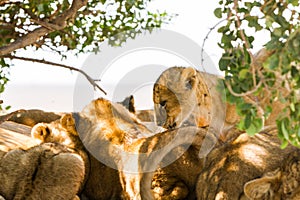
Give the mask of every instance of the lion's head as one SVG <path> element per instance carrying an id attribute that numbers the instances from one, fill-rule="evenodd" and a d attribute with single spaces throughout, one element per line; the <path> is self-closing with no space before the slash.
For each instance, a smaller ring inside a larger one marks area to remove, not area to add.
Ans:
<path id="1" fill-rule="evenodd" d="M 209 125 L 211 118 L 211 107 L 212 109 L 211 95 L 209 88 L 202 74 L 193 68 L 191 67 L 187 68 L 181 67 L 172 67 L 163 72 L 154 85 L 153 94 L 153 98 L 157 119 L 157 124 L 161 125 L 165 128 L 170 129 L 182 126 L 185 122 L 191 125 L 195 125 L 199 127 L 205 127 Z"/>

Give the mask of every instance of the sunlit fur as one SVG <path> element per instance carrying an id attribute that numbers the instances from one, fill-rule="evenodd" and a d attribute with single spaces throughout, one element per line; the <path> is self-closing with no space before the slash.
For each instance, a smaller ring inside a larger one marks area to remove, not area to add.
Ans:
<path id="1" fill-rule="evenodd" d="M 296 200 L 300 199 L 300 151 L 296 151 L 291 153 L 287 159 L 282 162 L 281 167 L 273 171 L 265 173 L 262 177 L 252 180 L 246 183 L 244 187 L 244 191 L 246 195 L 249 199 L 264 200 L 270 199 L 277 200 L 283 199 L 288 200 Z"/>
<path id="2" fill-rule="evenodd" d="M 186 124 L 201 127 L 212 127 L 218 136 L 219 136 L 235 125 L 239 119 L 234 107 L 224 102 L 224 94 L 222 90 L 222 85 L 218 85 L 222 79 L 218 76 L 198 71 L 191 67 L 186 68 L 184 67 L 171 67 L 162 73 L 155 83 L 153 91 L 153 99 L 155 106 L 155 110 L 157 119 L 165 119 L 161 121 L 157 121 L 158 124 L 164 126 L 164 128 L 170 129 L 182 126 Z"/>

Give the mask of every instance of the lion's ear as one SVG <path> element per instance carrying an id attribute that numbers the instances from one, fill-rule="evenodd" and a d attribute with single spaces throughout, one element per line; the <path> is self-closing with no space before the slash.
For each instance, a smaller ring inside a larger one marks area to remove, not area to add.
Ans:
<path id="1" fill-rule="evenodd" d="M 60 122 L 61 124 L 63 128 L 64 128 L 70 132 L 71 133 L 75 135 L 77 135 L 75 125 L 75 121 L 72 115 L 73 114 L 65 114 L 61 117 Z"/>
<path id="2" fill-rule="evenodd" d="M 153 101 L 155 104 L 159 104 L 160 100 L 160 93 L 161 85 L 157 83 L 154 84 L 153 93 Z"/>
<path id="3" fill-rule="evenodd" d="M 121 102 L 118 102 L 121 104 L 126 108 L 130 111 L 128 112 L 135 113 L 135 106 L 134 97 L 135 96 L 131 95 L 127 97 Z"/>
<path id="4" fill-rule="evenodd" d="M 71 114 L 65 114 L 61 117 L 60 122 L 61 124 L 64 128 L 75 125 L 75 121 L 72 116 Z"/>
<path id="5" fill-rule="evenodd" d="M 270 192 L 271 192 L 272 188 L 271 186 L 275 184 L 279 179 L 281 174 L 279 170 L 278 170 L 273 173 L 265 176 L 264 177 L 255 179 L 248 182 L 244 185 L 244 192 L 247 197 L 251 199 L 257 199 L 261 198 L 266 194 Z"/>
<path id="6" fill-rule="evenodd" d="M 194 87 L 196 83 L 196 76 L 197 72 L 194 68 L 190 67 L 186 68 L 185 68 L 182 73 L 181 80 L 185 85 L 185 86 L 187 89 L 191 89 L 194 88 Z"/>

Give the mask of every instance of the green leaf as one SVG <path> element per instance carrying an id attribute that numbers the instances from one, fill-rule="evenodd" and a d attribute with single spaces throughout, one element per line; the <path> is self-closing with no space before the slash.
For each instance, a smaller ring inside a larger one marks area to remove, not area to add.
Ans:
<path id="1" fill-rule="evenodd" d="M 247 114 L 244 121 L 245 128 L 248 129 L 250 127 L 251 123 L 251 115 L 249 114 Z"/>
<path id="2" fill-rule="evenodd" d="M 218 18 L 222 18 L 222 9 L 220 8 L 216 8 L 214 11 L 214 15 Z"/>
<path id="3" fill-rule="evenodd" d="M 289 135 L 287 130 L 286 129 L 285 124 L 282 120 L 281 125 L 281 130 L 285 139 L 288 140 L 289 140 Z"/>
<path id="4" fill-rule="evenodd" d="M 290 24 L 288 22 L 285 18 L 286 17 L 284 17 L 280 15 L 276 15 L 274 18 L 276 22 L 280 24 L 281 25 L 281 29 L 284 28 L 284 29 L 288 29 Z"/>
<path id="5" fill-rule="evenodd" d="M 245 17 L 245 18 L 248 22 L 249 27 L 251 27 L 255 28 L 256 31 L 258 31 L 262 29 L 263 28 L 258 22 L 258 16 L 247 16 L 249 17 Z"/>
<path id="6" fill-rule="evenodd" d="M 281 37 L 283 33 L 282 28 L 275 28 L 273 32 L 273 36 L 274 35 L 278 37 Z"/>
<path id="7" fill-rule="evenodd" d="M 285 149 L 288 145 L 289 144 L 287 140 L 284 140 L 281 145 L 280 147 L 281 149 Z"/>
<path id="8" fill-rule="evenodd" d="M 272 70 L 273 70 L 277 68 L 278 68 L 279 63 L 279 59 L 277 54 L 273 54 L 273 55 L 269 57 L 267 61 L 269 64 L 267 67 Z"/>
<path id="9" fill-rule="evenodd" d="M 228 67 L 231 61 L 229 59 L 222 57 L 219 61 L 219 69 L 222 71 L 226 70 Z"/>
<path id="10" fill-rule="evenodd" d="M 247 69 L 242 69 L 239 73 L 239 78 L 243 79 L 242 80 L 246 78 L 249 72 L 249 70 Z"/>
<path id="11" fill-rule="evenodd" d="M 266 26 L 267 28 L 271 28 L 273 26 L 274 20 L 272 17 L 268 16 L 266 16 Z"/>
<path id="12" fill-rule="evenodd" d="M 37 6 L 37 10 L 40 12 L 43 12 L 44 10 L 44 4 L 40 4 Z"/>
<path id="13" fill-rule="evenodd" d="M 293 5 L 294 6 L 299 6 L 299 1 L 297 0 L 288 0 L 287 2 Z"/>
<path id="14" fill-rule="evenodd" d="M 246 133 L 251 136 L 253 136 L 258 132 L 256 127 L 254 126 L 256 125 L 251 124 L 249 128 L 246 129 Z"/>
<path id="15" fill-rule="evenodd" d="M 219 34 L 220 33 L 224 33 L 224 34 L 231 29 L 228 28 L 230 27 L 226 25 L 227 26 L 223 26 L 218 29 Z"/>
<path id="16" fill-rule="evenodd" d="M 252 136 L 259 132 L 259 130 L 260 132 L 263 126 L 263 120 L 261 118 L 257 118 L 253 120 L 252 121 L 252 122 L 250 126 L 248 126 L 250 127 L 246 129 L 247 135 L 248 133 L 251 137 Z"/>
<path id="17" fill-rule="evenodd" d="M 0 93 L 3 93 L 5 89 L 5 85 L 0 83 Z"/>
<path id="18" fill-rule="evenodd" d="M 291 111 L 294 112 L 295 112 L 295 104 L 293 103 L 291 103 L 290 106 Z"/>
<path id="19" fill-rule="evenodd" d="M 244 120 L 242 120 L 237 124 L 237 128 L 240 130 L 244 130 L 245 125 L 244 124 Z"/>

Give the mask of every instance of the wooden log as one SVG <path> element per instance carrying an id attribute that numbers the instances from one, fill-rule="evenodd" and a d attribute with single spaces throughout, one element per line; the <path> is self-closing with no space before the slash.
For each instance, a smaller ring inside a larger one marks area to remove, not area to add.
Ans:
<path id="1" fill-rule="evenodd" d="M 36 140 L 30 137 L 31 127 L 13 122 L 3 122 L 0 126 L 0 150 L 6 152 L 10 150 L 18 148 L 27 149 L 31 147 L 39 144 L 40 143 Z"/>
<path id="2" fill-rule="evenodd" d="M 35 109 L 32 109 L 28 110 L 21 110 L 15 111 L 11 113 L 1 116 L 0 117 L 0 122 L 9 121 L 11 121 L 29 126 L 31 126 L 31 127 L 38 123 L 42 122 L 49 123 L 58 119 L 61 117 L 61 113 L 47 112 L 46 112 L 42 110 Z"/>

